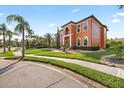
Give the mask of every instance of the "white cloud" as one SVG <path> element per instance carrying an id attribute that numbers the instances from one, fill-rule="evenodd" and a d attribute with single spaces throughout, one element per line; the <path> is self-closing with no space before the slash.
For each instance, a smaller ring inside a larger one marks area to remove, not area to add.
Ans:
<path id="1" fill-rule="evenodd" d="M 52 24 L 47 25 L 50 27 L 54 27 L 56 25 L 52 23 Z"/>
<path id="2" fill-rule="evenodd" d="M 5 13 L 0 13 L 0 16 L 3 16 L 4 14 Z"/>
<path id="3" fill-rule="evenodd" d="M 72 13 L 78 12 L 79 10 L 80 9 L 76 9 L 72 10 Z"/>
<path id="4" fill-rule="evenodd" d="M 118 19 L 114 19 L 113 18 L 112 23 L 119 23 L 121 21 Z"/>
<path id="5" fill-rule="evenodd" d="M 113 17 L 124 16 L 124 12 L 117 12 L 117 13 L 113 15 Z"/>
<path id="6" fill-rule="evenodd" d="M 116 13 L 115 15 L 114 13 L 113 17 L 117 17 Z"/>
<path id="7" fill-rule="evenodd" d="M 124 16 L 124 12 L 117 12 L 116 15 L 120 16 Z"/>

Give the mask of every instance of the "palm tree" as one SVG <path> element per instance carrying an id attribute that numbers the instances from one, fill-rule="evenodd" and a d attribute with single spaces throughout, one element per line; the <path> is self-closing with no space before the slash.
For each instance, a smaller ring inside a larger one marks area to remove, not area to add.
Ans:
<path id="1" fill-rule="evenodd" d="M 12 31 L 8 30 L 7 29 L 6 35 L 8 36 L 9 40 L 8 39 L 9 43 L 8 50 L 11 51 L 11 39 L 14 34 Z"/>
<path id="2" fill-rule="evenodd" d="M 59 28 L 57 28 L 56 41 L 56 48 L 59 49 L 60 47 L 60 39 Z"/>
<path id="3" fill-rule="evenodd" d="M 29 49 L 30 47 L 29 40 L 27 40 L 32 38 L 34 34 L 32 29 L 31 28 L 28 32 L 28 35 L 24 36 L 26 37 L 26 49 Z"/>
<path id="4" fill-rule="evenodd" d="M 7 52 L 6 51 L 6 42 L 5 38 L 7 30 L 7 28 L 6 24 L 2 23 L 4 24 L 0 24 L 0 30 L 3 36 L 3 53 Z"/>
<path id="5" fill-rule="evenodd" d="M 9 22 L 9 23 L 13 21 L 14 21 L 18 23 L 16 27 L 15 28 L 15 32 L 20 33 L 18 34 L 22 34 L 22 59 L 25 55 L 25 52 L 24 54 L 25 50 L 25 42 L 24 44 L 25 38 L 25 32 L 29 33 L 31 30 L 30 29 L 30 25 L 29 24 L 22 16 L 18 15 L 9 15 L 7 18 L 7 22 Z"/>
<path id="6" fill-rule="evenodd" d="M 51 34 L 50 33 L 46 33 L 45 36 L 46 40 L 48 43 L 48 48 L 50 48 L 51 42 Z"/>

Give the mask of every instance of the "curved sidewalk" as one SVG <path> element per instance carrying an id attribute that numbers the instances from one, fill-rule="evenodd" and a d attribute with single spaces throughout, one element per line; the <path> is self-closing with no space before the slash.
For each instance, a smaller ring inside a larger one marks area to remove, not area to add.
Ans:
<path id="1" fill-rule="evenodd" d="M 41 58 L 45 58 L 59 60 L 70 63 L 74 63 L 85 67 L 100 71 L 106 73 L 111 74 L 111 75 L 119 77 L 124 79 L 124 69 L 121 69 L 116 67 L 112 67 L 104 65 L 93 63 L 85 61 L 83 61 L 75 59 L 61 58 L 55 57 L 41 56 L 37 56 L 33 54 L 28 55 L 30 54 L 26 54 L 26 56 L 29 56 Z"/>

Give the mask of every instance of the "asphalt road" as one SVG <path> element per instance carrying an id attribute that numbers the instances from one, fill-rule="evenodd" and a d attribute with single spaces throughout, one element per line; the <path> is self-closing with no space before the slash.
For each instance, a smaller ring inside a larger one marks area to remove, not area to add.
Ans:
<path id="1" fill-rule="evenodd" d="M 63 71 L 56 69 L 52 67 L 41 64 L 39 64 L 31 62 L 19 62 L 21 63 L 17 63 L 13 68 L 6 72 L 0 75 L 0 87 L 3 88 L 85 88 L 89 86 L 85 83 L 80 82 L 79 80 L 65 73 L 63 73 Z"/>

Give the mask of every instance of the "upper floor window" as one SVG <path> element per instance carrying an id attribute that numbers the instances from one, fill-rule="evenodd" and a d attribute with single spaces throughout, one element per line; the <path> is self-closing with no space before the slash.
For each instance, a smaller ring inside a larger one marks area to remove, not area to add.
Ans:
<path id="1" fill-rule="evenodd" d="M 88 30 L 88 22 L 85 22 L 83 28 L 85 29 L 83 30 Z"/>
<path id="2" fill-rule="evenodd" d="M 80 32 L 80 25 L 78 25 L 77 28 L 77 32 Z"/>
<path id="3" fill-rule="evenodd" d="M 69 31 L 68 26 L 65 30 L 65 35 L 69 34 Z"/>

